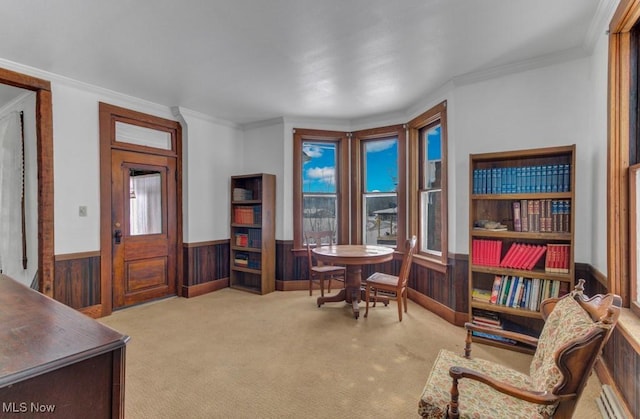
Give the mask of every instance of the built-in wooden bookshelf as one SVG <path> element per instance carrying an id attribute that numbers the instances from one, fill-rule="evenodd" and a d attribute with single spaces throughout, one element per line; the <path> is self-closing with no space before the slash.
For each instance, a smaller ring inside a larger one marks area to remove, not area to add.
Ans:
<path id="1" fill-rule="evenodd" d="M 231 177 L 230 271 L 230 287 L 261 294 L 269 293 L 275 290 L 275 176 L 270 174 L 250 174 Z"/>
<path id="2" fill-rule="evenodd" d="M 543 324 L 538 304 L 544 298 L 561 295 L 570 291 L 574 282 L 575 145 L 470 155 L 469 192 L 469 320 L 533 335 L 539 334 Z M 489 337 L 473 336 L 475 340 L 524 352 L 533 352 L 532 348 L 517 345 Z"/>

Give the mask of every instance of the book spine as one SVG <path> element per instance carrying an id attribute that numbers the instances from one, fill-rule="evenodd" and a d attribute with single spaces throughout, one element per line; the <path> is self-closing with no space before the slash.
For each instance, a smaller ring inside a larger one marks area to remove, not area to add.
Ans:
<path id="1" fill-rule="evenodd" d="M 513 217 L 514 231 L 519 232 L 523 231 L 522 230 L 521 217 L 520 206 L 520 202 L 518 201 L 514 201 L 512 205 L 513 205 Z"/>

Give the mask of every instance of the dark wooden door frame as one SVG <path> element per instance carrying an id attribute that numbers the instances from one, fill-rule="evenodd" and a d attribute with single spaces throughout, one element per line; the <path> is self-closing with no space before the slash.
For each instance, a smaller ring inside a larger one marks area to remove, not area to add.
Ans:
<path id="1" fill-rule="evenodd" d="M 36 128 L 38 179 L 38 285 L 39 291 L 52 298 L 54 294 L 54 216 L 53 171 L 53 133 L 52 96 L 50 82 L 20 73 L 0 68 L 0 83 L 28 90 L 34 91 L 36 95 Z"/>
<path id="2" fill-rule="evenodd" d="M 101 296 L 97 316 L 107 316 L 113 311 L 112 290 L 112 230 L 111 165 L 111 150 L 117 148 L 125 150 L 142 152 L 176 157 L 176 196 L 177 218 L 176 269 L 176 292 L 182 289 L 183 281 L 183 257 L 182 253 L 183 241 L 182 204 L 182 130 L 179 122 L 166 119 L 135 111 L 100 102 L 99 106 L 100 144 L 100 251 L 101 256 L 100 279 Z M 162 150 L 155 148 L 115 142 L 115 125 L 116 121 L 137 125 L 153 129 L 162 129 L 173 133 L 171 150 Z"/>

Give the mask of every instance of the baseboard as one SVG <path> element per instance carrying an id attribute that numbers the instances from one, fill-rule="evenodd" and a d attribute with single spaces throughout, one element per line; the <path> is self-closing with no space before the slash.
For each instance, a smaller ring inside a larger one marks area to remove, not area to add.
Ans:
<path id="1" fill-rule="evenodd" d="M 80 312 L 90 317 L 95 318 L 99 318 L 103 316 L 102 310 L 102 304 L 96 304 L 98 305 L 94 305 L 77 309 Z"/>
<path id="2" fill-rule="evenodd" d="M 220 289 L 229 287 L 229 278 L 220 279 L 211 281 L 205 283 L 182 287 L 182 296 L 186 298 L 196 297 L 197 296 L 216 291 Z"/>
<path id="3" fill-rule="evenodd" d="M 308 282 L 305 280 L 297 280 L 293 281 L 293 280 L 286 281 L 280 280 L 276 280 L 275 287 L 277 291 L 296 291 L 301 290 L 308 289 Z"/>
<path id="4" fill-rule="evenodd" d="M 409 288 L 408 291 L 408 298 L 417 304 L 444 319 L 450 323 L 460 327 L 464 326 L 464 323 L 468 321 L 468 313 L 464 312 L 464 313 L 457 312 L 443 304 L 423 294 Z"/>

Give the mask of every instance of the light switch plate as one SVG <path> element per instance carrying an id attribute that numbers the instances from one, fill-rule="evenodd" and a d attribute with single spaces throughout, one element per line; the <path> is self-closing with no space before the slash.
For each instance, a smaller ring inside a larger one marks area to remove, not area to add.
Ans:
<path id="1" fill-rule="evenodd" d="M 86 217 L 87 215 L 87 206 L 79 206 L 79 216 L 82 217 Z"/>

